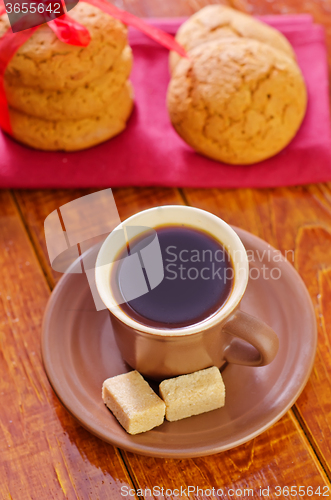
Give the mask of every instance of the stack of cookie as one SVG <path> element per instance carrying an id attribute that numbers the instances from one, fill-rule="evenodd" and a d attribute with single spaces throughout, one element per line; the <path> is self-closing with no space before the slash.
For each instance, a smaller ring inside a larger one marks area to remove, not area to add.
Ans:
<path id="1" fill-rule="evenodd" d="M 88 29 L 92 41 L 84 48 L 60 42 L 48 25 L 42 25 L 17 52 L 8 66 L 5 75 L 5 88 L 10 114 L 11 123 L 14 137 L 21 142 L 36 149 L 73 151 L 87 148 L 102 142 L 118 134 L 124 130 L 133 107 L 133 93 L 131 84 L 128 80 L 132 65 L 132 53 L 127 40 L 127 28 L 119 21 L 91 5 L 82 2 L 70 11 L 70 16 Z M 0 18 L 0 37 L 8 26 L 7 16 Z"/>
<path id="2" fill-rule="evenodd" d="M 211 5 L 198 12 L 182 25 L 176 36 L 177 41 L 183 45 L 188 52 L 189 59 L 182 59 L 172 52 L 170 56 L 170 70 L 172 75 L 167 98 L 169 114 L 174 127 L 180 136 L 198 152 L 213 159 L 231 164 L 250 164 L 264 160 L 278 153 L 293 139 L 301 124 L 305 114 L 307 102 L 307 94 L 304 80 L 296 61 L 294 51 L 285 37 L 276 30 L 242 13 L 221 5 Z"/>

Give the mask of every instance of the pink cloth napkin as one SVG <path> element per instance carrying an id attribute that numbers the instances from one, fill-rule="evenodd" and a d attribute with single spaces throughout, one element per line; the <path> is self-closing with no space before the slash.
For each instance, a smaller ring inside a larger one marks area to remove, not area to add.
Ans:
<path id="1" fill-rule="evenodd" d="M 328 72 L 324 31 L 321 26 L 314 25 L 309 15 L 292 15 L 288 16 L 267 16 L 259 18 L 280 30 L 293 45 L 307 84 L 309 99 L 307 114 L 297 135 L 288 147 L 275 157 L 251 166 L 230 166 L 210 160 L 196 153 L 182 141 L 170 124 L 165 101 L 169 79 L 167 50 L 138 32 L 131 30 L 130 39 L 134 54 L 134 65 L 132 80 L 135 90 L 135 109 L 125 132 L 110 141 L 85 151 L 73 153 L 52 153 L 36 151 L 22 146 L 0 131 L 0 187 L 23 188 L 54 188 L 140 186 L 154 185 L 165 186 L 217 188 L 222 187 L 271 187 L 331 181 L 331 140 L 328 89 Z M 148 21 L 171 33 L 175 33 L 183 19 L 161 19 Z"/>

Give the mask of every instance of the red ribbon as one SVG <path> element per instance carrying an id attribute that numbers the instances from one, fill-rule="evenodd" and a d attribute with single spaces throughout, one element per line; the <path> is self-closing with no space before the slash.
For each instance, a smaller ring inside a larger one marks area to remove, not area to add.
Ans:
<path id="1" fill-rule="evenodd" d="M 19 48 L 29 39 L 39 26 L 31 28 L 13 34 L 11 27 L 0 40 L 0 127 L 8 133 L 12 135 L 9 112 L 4 86 L 4 75 L 7 67 L 13 57 Z M 136 28 L 168 49 L 176 52 L 183 57 L 187 57 L 185 50 L 171 35 L 155 27 L 149 25 L 141 19 L 136 17 L 130 13 L 122 10 L 109 3 L 105 0 L 81 0 L 98 8 L 104 12 L 121 21 L 125 24 Z M 84 47 L 88 45 L 91 39 L 88 30 L 83 26 L 78 23 L 67 14 L 65 14 L 47 23 L 48 25 L 62 42 L 72 45 Z M 3 4 L 3 0 L 0 0 L 0 16 L 4 14 L 6 10 Z"/>
<path id="2" fill-rule="evenodd" d="M 56 35 L 58 39 L 65 43 L 73 45 L 81 46 L 85 47 L 90 43 L 91 39 L 89 31 L 85 27 L 74 20 L 67 14 L 65 14 L 47 23 Z"/>
<path id="3" fill-rule="evenodd" d="M 185 49 L 177 42 L 173 36 L 155 27 L 151 26 L 141 19 L 126 11 L 124 11 L 116 7 L 105 0 L 83 0 L 92 5 L 107 13 L 113 17 L 120 20 L 125 24 L 134 27 L 170 50 L 176 52 L 183 57 L 187 57 Z"/>
<path id="4" fill-rule="evenodd" d="M 32 35 L 38 27 L 34 27 L 24 31 L 19 32 L 14 35 L 10 28 L 0 40 L 0 127 L 8 133 L 11 134 L 12 130 L 10 122 L 9 112 L 6 97 L 4 86 L 4 76 L 7 66 L 17 51 Z"/>

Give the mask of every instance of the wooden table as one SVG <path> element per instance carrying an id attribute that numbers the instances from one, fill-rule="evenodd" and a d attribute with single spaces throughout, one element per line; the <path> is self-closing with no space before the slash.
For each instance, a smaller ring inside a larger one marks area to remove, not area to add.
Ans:
<path id="1" fill-rule="evenodd" d="M 44 239 L 43 224 L 45 217 L 60 205 L 90 192 L 85 190 L 0 191 L 0 272 L 1 276 L 0 305 L 0 439 L 1 447 L 0 470 L 0 500 L 105 499 L 123 498 L 121 489 L 124 485 L 137 492 L 128 498 L 141 497 L 139 489 L 151 488 L 156 485 L 171 489 L 195 485 L 202 489 L 215 488 L 229 489 L 224 498 L 245 498 L 243 489 L 253 488 L 255 498 L 260 498 L 259 489 L 270 487 L 269 498 L 322 498 L 330 486 L 331 474 L 331 184 L 301 187 L 258 190 L 222 190 L 142 188 L 115 189 L 114 196 L 122 219 L 142 209 L 162 204 L 188 204 L 208 210 L 229 222 L 252 232 L 282 251 L 294 250 L 295 258 L 293 263 L 308 287 L 315 309 L 318 326 L 319 344 L 314 370 L 304 391 L 293 408 L 276 424 L 266 432 L 246 444 L 224 453 L 204 458 L 178 460 L 149 458 L 119 450 L 97 439 L 84 430 L 62 406 L 50 387 L 43 369 L 40 350 L 41 323 L 47 300 L 60 275 L 50 268 Z M 331 49 L 331 0 L 229 0 L 229 5 L 250 13 L 274 13 L 311 12 L 317 22 L 326 25 L 329 48 Z M 118 5 L 142 16 L 166 16 L 189 15 L 206 4 L 208 0 L 126 0 Z M 312 496 L 286 496 L 286 489 L 278 496 L 276 487 L 304 486 L 304 492 L 311 485 L 315 492 Z"/>

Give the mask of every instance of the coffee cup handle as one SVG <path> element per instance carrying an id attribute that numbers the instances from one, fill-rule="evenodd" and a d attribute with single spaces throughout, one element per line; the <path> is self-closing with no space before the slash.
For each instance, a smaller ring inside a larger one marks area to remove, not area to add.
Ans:
<path id="1" fill-rule="evenodd" d="M 254 366 L 262 366 L 267 365 L 272 362 L 278 352 L 279 344 L 278 338 L 274 330 L 261 320 L 239 310 L 237 310 L 231 318 L 226 323 L 223 327 L 225 332 L 235 337 L 225 349 L 224 356 L 227 362 L 241 365 Z M 236 338 L 246 341 L 244 342 L 236 342 Z"/>

